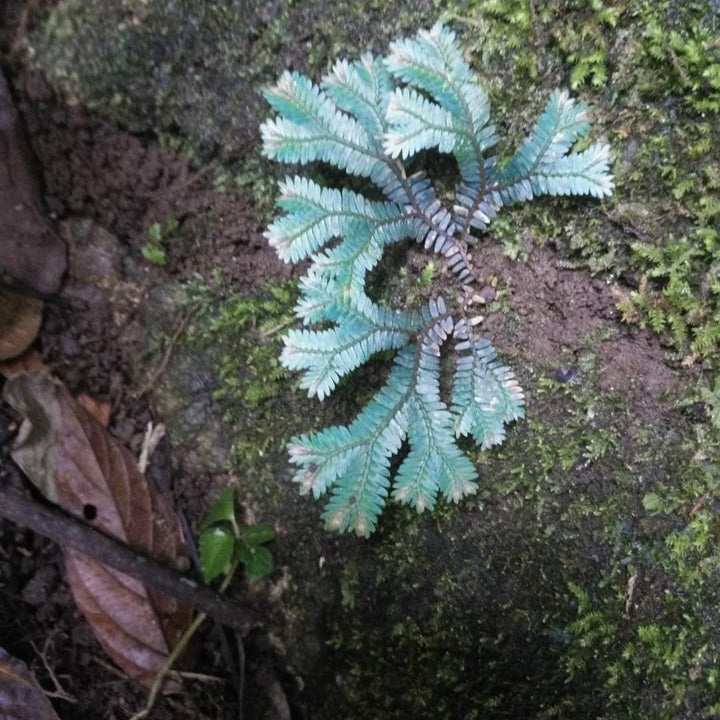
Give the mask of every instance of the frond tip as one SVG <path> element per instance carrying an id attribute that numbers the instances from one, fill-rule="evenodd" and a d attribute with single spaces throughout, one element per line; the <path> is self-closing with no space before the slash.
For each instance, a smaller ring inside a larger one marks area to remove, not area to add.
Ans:
<path id="1" fill-rule="evenodd" d="M 487 340 L 465 340 L 455 347 L 459 351 L 454 379 L 452 409 L 455 415 L 455 432 L 457 436 L 471 435 L 483 451 L 494 445 L 502 443 L 505 437 L 504 424 L 524 417 L 524 396 L 511 370 L 497 361 L 493 349 Z"/>
<path id="2" fill-rule="evenodd" d="M 304 175 L 281 181 L 278 205 L 283 213 L 268 226 L 266 237 L 284 263 L 307 263 L 295 312 L 302 326 L 285 333 L 281 362 L 287 368 L 301 373 L 300 386 L 323 401 L 343 378 L 380 352 L 396 353 L 386 382 L 352 422 L 293 438 L 288 450 L 301 493 L 331 494 L 323 514 L 327 529 L 367 536 L 374 531 L 388 498 L 421 511 L 434 509 L 439 496 L 453 503 L 478 491 L 477 468 L 456 443 L 467 435 L 484 451 L 504 441 L 506 424 L 524 416 L 524 396 L 511 370 L 498 360 L 489 341 L 480 337 L 461 309 L 450 311 L 440 297 L 418 310 L 393 310 L 372 299 L 367 288 L 368 275 L 380 262 L 387 247 L 408 239 L 441 256 L 448 270 L 464 285 L 475 281 L 468 248 L 505 206 L 541 195 L 589 195 L 600 199 L 613 193 L 609 146 L 597 142 L 576 153 L 573 147 L 591 131 L 586 106 L 560 90 L 553 93 L 532 131 L 513 156 L 504 162 L 486 154 L 498 141 L 487 95 L 465 60 L 455 34 L 439 23 L 431 29 L 392 43 L 387 59 L 366 54 L 357 62 L 339 60 L 317 85 L 298 73 L 286 72 L 264 95 L 276 114 L 261 125 L 264 155 L 288 164 L 325 163 L 378 187 L 373 196 L 343 188 L 326 187 Z M 424 169 L 408 173 L 404 163 L 430 148 L 454 156 L 460 178 L 452 205 L 447 205 Z M 455 367 L 450 401 L 443 400 L 440 383 L 442 355 L 454 357 Z M 400 453 L 396 473 L 390 468 Z"/>

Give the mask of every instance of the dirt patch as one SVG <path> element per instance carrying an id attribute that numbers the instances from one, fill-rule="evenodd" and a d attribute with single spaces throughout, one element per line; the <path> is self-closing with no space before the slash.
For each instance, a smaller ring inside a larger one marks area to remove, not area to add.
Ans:
<path id="1" fill-rule="evenodd" d="M 188 159 L 176 156 L 112 126 L 77 107 L 69 107 L 54 93 L 40 75 L 23 68 L 14 81 L 30 142 L 42 170 L 48 207 L 56 218 L 75 216 L 92 218 L 130 248 L 136 257 L 149 238 L 148 233 L 151 223 L 172 221 L 178 225 L 165 244 L 168 265 L 161 271 L 181 281 L 199 275 L 208 279 L 218 270 L 240 290 L 255 290 L 269 278 L 288 277 L 289 272 L 269 249 L 263 237 L 263 228 L 254 214 L 254 199 L 247 194 L 221 194 L 213 188 L 212 165 L 197 171 Z"/>
<path id="2" fill-rule="evenodd" d="M 668 364 L 667 354 L 657 339 L 648 333 L 620 325 L 611 286 L 603 277 L 592 277 L 585 271 L 565 269 L 559 266 L 554 253 L 547 247 L 532 247 L 527 262 L 514 262 L 504 256 L 500 247 L 484 244 L 472 254 L 479 278 L 491 273 L 498 277 L 499 285 L 507 288 L 510 313 L 490 313 L 483 326 L 504 350 L 539 370 L 554 372 L 562 364 L 566 365 L 580 354 L 589 351 L 599 355 L 601 369 L 600 378 L 602 389 L 628 395 L 631 400 L 643 404 L 659 401 L 661 395 L 679 389 L 680 373 Z"/>
<path id="3" fill-rule="evenodd" d="M 601 379 L 601 386 L 610 391 L 628 392 L 632 397 L 648 397 L 657 399 L 664 393 L 678 388 L 680 381 L 679 373 L 668 366 L 664 360 L 666 354 L 659 344 L 650 338 L 636 337 L 630 338 L 622 338 L 604 343 L 603 348 L 605 361 Z"/>

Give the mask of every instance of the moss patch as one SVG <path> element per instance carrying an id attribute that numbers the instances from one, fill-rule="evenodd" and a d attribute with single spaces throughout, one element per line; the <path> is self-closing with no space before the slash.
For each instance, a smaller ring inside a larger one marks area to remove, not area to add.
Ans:
<path id="1" fill-rule="evenodd" d="M 673 666 L 650 660 L 644 637 L 647 611 L 652 613 L 646 575 L 650 558 L 665 547 L 667 527 L 647 515 L 642 501 L 657 483 L 672 483 L 677 474 L 686 471 L 693 449 L 689 445 L 672 458 L 661 450 L 687 422 L 682 413 L 669 410 L 644 434 L 628 414 L 625 400 L 599 389 L 591 357 L 586 360 L 580 382 L 569 384 L 544 379 L 530 388 L 529 423 L 512 431 L 506 444 L 493 457 L 480 460 L 483 480 L 480 496 L 454 511 L 419 517 L 406 509 L 393 509 L 382 522 L 380 535 L 368 543 L 361 563 L 346 564 L 337 577 L 336 596 L 347 611 L 330 617 L 327 665 L 333 668 L 334 680 L 323 685 L 322 717 L 379 718 L 589 717 L 601 707 L 611 708 L 623 717 L 666 716 L 679 706 L 698 711 L 711 695 L 688 690 L 679 695 L 668 693 L 668 682 L 680 685 L 692 661 L 685 659 Z M 672 621 L 683 628 L 683 649 L 698 649 L 720 638 L 685 618 L 682 603 L 664 610 L 661 634 L 668 635 Z M 715 611 L 709 595 L 695 602 L 692 614 Z M 670 638 L 662 653 L 680 652 Z M 632 651 L 638 658 L 635 670 L 625 659 Z"/>

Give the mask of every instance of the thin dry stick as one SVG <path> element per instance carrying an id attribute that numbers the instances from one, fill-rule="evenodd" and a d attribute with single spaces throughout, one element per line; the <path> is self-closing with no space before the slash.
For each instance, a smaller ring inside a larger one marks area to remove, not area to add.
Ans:
<path id="1" fill-rule="evenodd" d="M 199 613 L 192 623 L 184 633 L 168 656 L 164 664 L 156 675 L 144 708 L 129 719 L 132 720 L 141 720 L 147 717 L 153 707 L 165 679 L 175 662 L 182 653 L 197 630 L 207 617 L 206 613 Z M 223 593 L 233 578 L 240 563 L 236 558 L 219 589 L 219 593 Z"/>
<path id="2" fill-rule="evenodd" d="M 227 683 L 224 678 L 206 674 L 187 671 L 181 671 L 174 673 L 181 679 L 185 679 L 194 680 L 200 682 L 222 684 Z"/>
<path id="3" fill-rule="evenodd" d="M 191 638 L 207 617 L 206 613 L 199 613 L 188 628 L 170 653 L 163 666 L 156 675 L 144 708 L 129 719 L 132 720 L 140 720 L 147 717 L 154 705 L 165 678 L 177 659 L 184 650 Z"/>
<path id="4" fill-rule="evenodd" d="M 39 657 L 51 681 L 55 687 L 55 691 L 50 691 L 42 690 L 47 697 L 61 699 L 71 703 L 78 703 L 77 699 L 66 691 L 63 687 L 54 671 L 53 667 L 47 657 L 49 647 L 54 633 L 46 638 L 42 651 L 41 652 L 32 640 L 30 643 L 33 649 Z"/>
<path id="5" fill-rule="evenodd" d="M 244 707 L 245 669 L 245 660 L 246 662 L 243 640 L 239 634 L 236 634 L 236 639 L 238 651 L 238 664 L 239 668 L 238 675 L 238 684 L 237 688 L 238 700 L 238 720 L 244 720 Z"/>
<path id="6" fill-rule="evenodd" d="M 158 379 L 165 371 L 171 359 L 174 348 L 181 336 L 187 328 L 198 307 L 198 303 L 190 307 L 181 320 L 177 328 L 171 337 L 168 343 L 160 363 L 150 374 L 149 378 L 136 394 L 135 400 L 138 400 L 149 391 L 153 388 Z"/>
<path id="7" fill-rule="evenodd" d="M 150 457 L 153 454 L 159 443 L 165 435 L 166 431 L 165 424 L 159 423 L 156 427 L 150 420 L 147 425 L 142 445 L 141 452 L 138 463 L 139 470 L 144 475 L 147 469 Z"/>
<path id="8" fill-rule="evenodd" d="M 252 629 L 261 625 L 260 616 L 252 609 L 227 600 L 207 586 L 130 548 L 126 545 L 57 510 L 52 510 L 19 492 L 0 483 L 0 515 L 51 539 L 62 546 L 74 549 L 139 580 L 144 584 L 175 598 L 181 603 L 190 605 L 245 635 Z"/>

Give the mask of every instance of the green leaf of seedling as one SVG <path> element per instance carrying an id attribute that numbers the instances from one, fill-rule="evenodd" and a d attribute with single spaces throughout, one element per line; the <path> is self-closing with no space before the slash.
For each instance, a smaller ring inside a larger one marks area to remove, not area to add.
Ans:
<path id="1" fill-rule="evenodd" d="M 436 274 L 437 267 L 434 262 L 430 261 L 424 267 L 421 272 L 420 279 L 420 283 L 419 283 L 422 288 L 426 288 L 430 286 Z"/>
<path id="2" fill-rule="evenodd" d="M 141 250 L 143 257 L 154 264 L 160 266 L 164 266 L 166 263 L 166 258 L 165 251 L 160 246 L 153 243 L 146 243 Z"/>
<path id="3" fill-rule="evenodd" d="M 213 527 L 201 533 L 199 540 L 200 562 L 201 570 L 206 583 L 210 583 L 213 579 L 227 571 L 232 557 L 235 540 L 233 532 L 222 527 Z"/>
<path id="4" fill-rule="evenodd" d="M 235 510 L 234 502 L 235 498 L 235 488 L 232 486 L 228 486 L 215 502 L 199 527 L 201 532 L 213 525 L 223 522 L 228 522 L 232 524 L 234 529 L 236 527 Z"/>
<path id="5" fill-rule="evenodd" d="M 240 538 L 246 545 L 256 547 L 269 542 L 275 538 L 275 533 L 272 527 L 265 525 L 255 525 L 243 527 L 240 532 Z"/>
<path id="6" fill-rule="evenodd" d="M 148 230 L 148 234 L 150 238 L 154 243 L 159 244 L 162 239 L 162 230 L 161 226 L 159 222 L 155 222 L 150 225 Z"/>
<path id="7" fill-rule="evenodd" d="M 237 553 L 238 557 L 245 567 L 247 574 L 250 579 L 256 579 L 264 577 L 268 575 L 272 572 L 274 565 L 273 557 L 269 550 L 263 546 L 249 545 L 242 541 L 237 542 Z"/>

